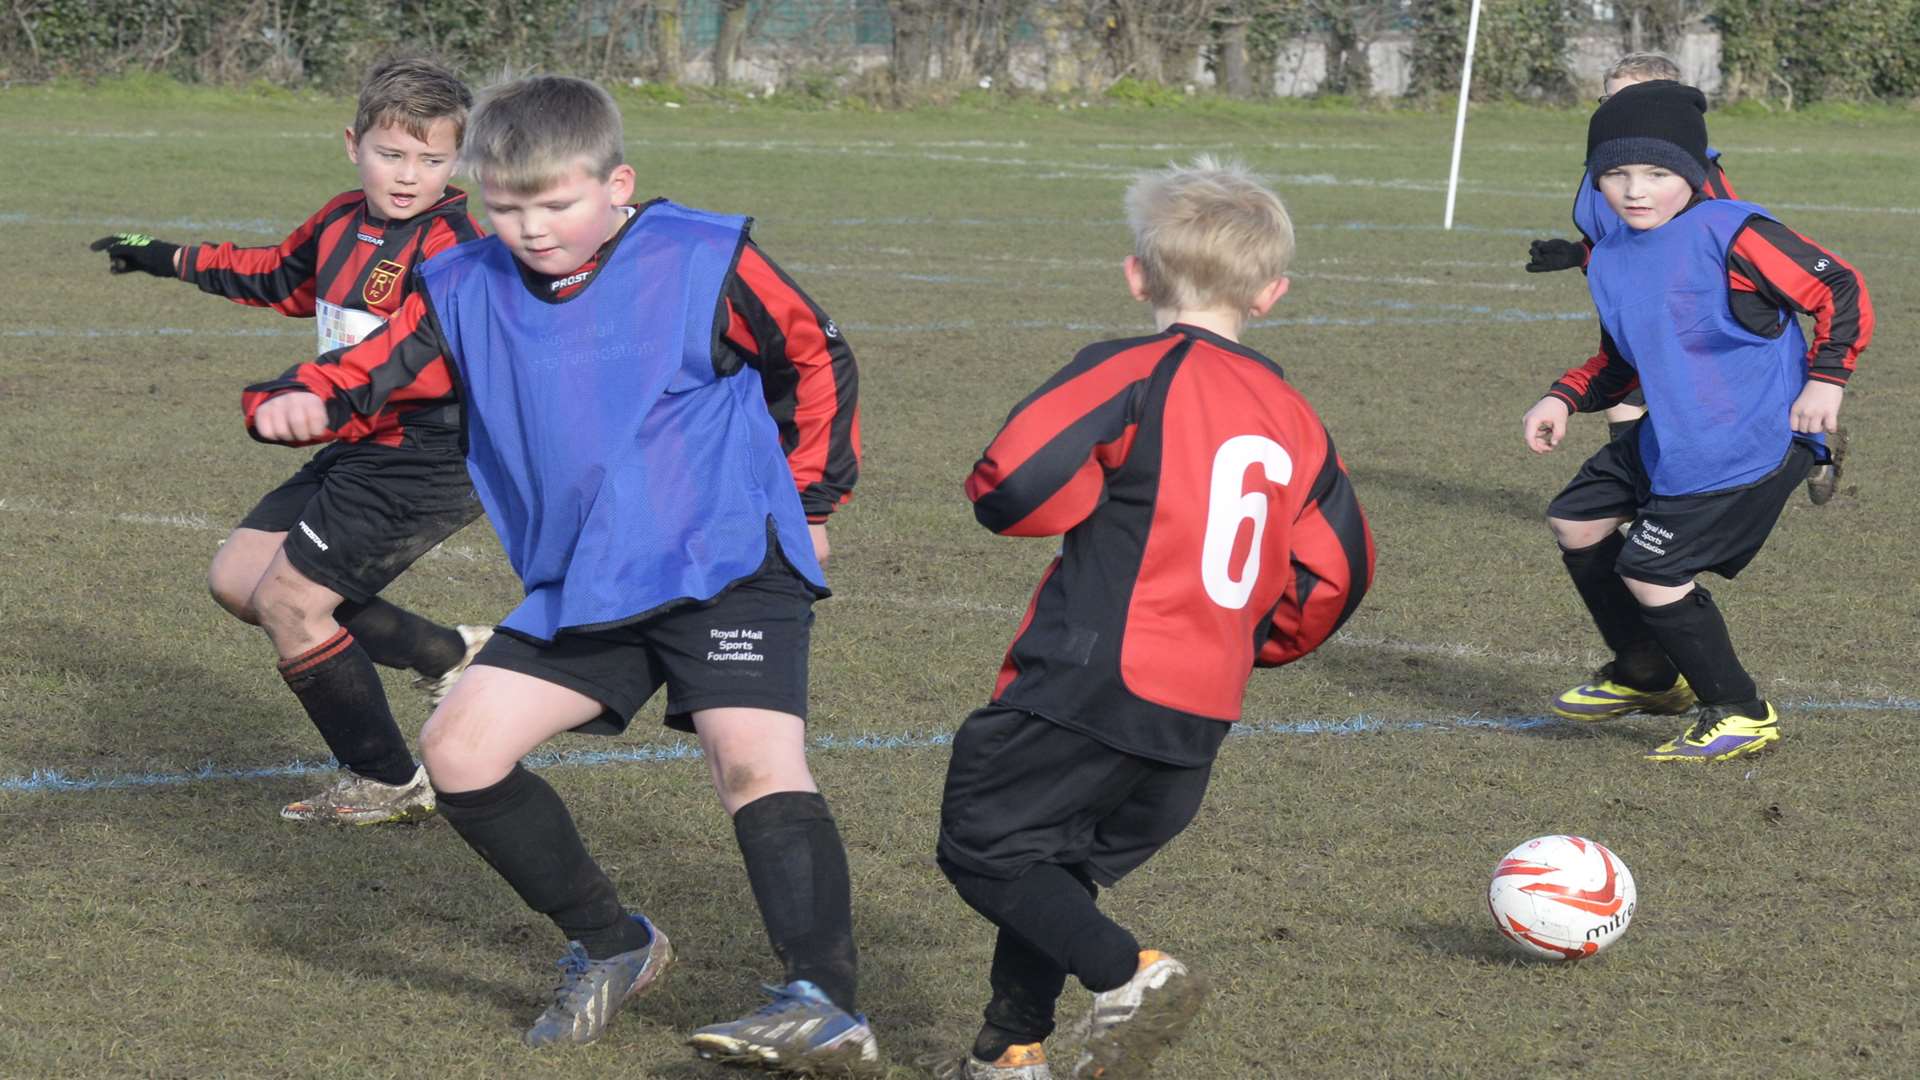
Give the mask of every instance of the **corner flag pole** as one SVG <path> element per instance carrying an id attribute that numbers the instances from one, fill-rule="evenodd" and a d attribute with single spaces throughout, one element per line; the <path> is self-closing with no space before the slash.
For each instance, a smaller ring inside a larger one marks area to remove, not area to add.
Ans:
<path id="1" fill-rule="evenodd" d="M 1465 52 L 1446 200 L 1443 229 L 1452 230 L 1460 163 L 1468 103 L 1473 59 L 1477 37 L 1477 28 L 1481 5 L 1480 0 L 1472 0 L 1465 46 Z"/>

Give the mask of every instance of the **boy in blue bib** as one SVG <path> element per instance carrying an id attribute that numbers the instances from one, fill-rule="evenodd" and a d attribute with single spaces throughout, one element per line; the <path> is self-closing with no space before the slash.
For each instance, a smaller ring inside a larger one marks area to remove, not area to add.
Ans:
<path id="1" fill-rule="evenodd" d="M 1757 555 L 1791 493 L 1826 454 L 1824 437 L 1835 430 L 1845 385 L 1872 334 L 1872 306 L 1856 274 L 1842 260 L 1781 225 L 1759 206 L 1702 192 L 1709 170 L 1704 99 L 1696 89 L 1668 81 L 1629 86 L 1605 101 L 1589 123 L 1588 167 L 1597 189 L 1625 225 L 1598 241 L 1588 264 L 1589 287 L 1604 331 L 1600 355 L 1564 375 L 1523 418 L 1523 437 L 1534 452 L 1547 453 L 1562 440 L 1570 413 L 1602 409 L 1642 386 L 1650 409 L 1646 420 L 1596 453 L 1549 507 L 1549 520 L 1571 578 L 1614 657 L 1591 681 L 1558 695 L 1551 709 L 1572 720 L 1601 721 L 1637 712 L 1677 714 L 1702 706 L 1689 728 L 1646 755 L 1654 761 L 1718 761 L 1760 751 L 1780 739 L 1776 713 L 1739 661 L 1712 595 L 1694 579 L 1708 569 L 1731 579 Z M 1813 315 L 1817 338 L 1810 347 L 1795 314 Z M 1853 312 L 1849 326 L 1835 326 L 1837 311 Z"/>
<path id="2" fill-rule="evenodd" d="M 633 198 L 636 173 L 624 160 L 621 116 L 608 93 L 586 80 L 535 76 L 492 89 L 475 109 L 464 160 L 479 181 L 495 235 L 425 265 L 415 300 L 360 346 L 252 391 L 249 421 L 259 438 L 297 442 L 341 437 L 374 407 L 461 400 L 468 471 L 526 594 L 421 732 L 423 755 L 443 816 L 469 845 L 570 940 L 552 1004 L 524 1036 L 533 1047 L 593 1042 L 624 1002 L 651 987 L 674 959 L 667 936 L 623 903 L 552 786 L 520 764 L 524 755 L 561 732 L 618 733 L 664 684 L 668 725 L 698 734 L 775 952 L 786 968 L 770 1004 L 745 1018 L 698 1029 L 689 1041 L 704 1057 L 795 1072 L 841 1072 L 877 1061 L 876 1041 L 854 1004 L 856 969 L 846 851 L 804 757 L 810 605 L 824 595 L 825 517 L 847 497 L 857 465 L 856 371 L 839 331 L 748 240 L 748 219 Z M 363 368 L 407 373 L 375 384 L 358 377 Z"/>
<path id="3" fill-rule="evenodd" d="M 1612 231 L 1626 227 L 1592 183 L 1592 176 L 1584 172 L 1577 186 L 1571 217 L 1581 235 L 1580 240 L 1546 239 L 1531 242 L 1525 271 L 1535 273 L 1579 268 L 1584 270 L 1593 247 Z M 1659 80 L 1682 81 L 1678 63 L 1661 53 L 1640 52 L 1621 57 L 1603 74 L 1600 104 L 1628 86 Z M 1604 411 L 1610 438 L 1621 435 L 1645 414 L 1645 399 L 1637 389 L 1620 402 Z M 1721 166 L 1719 151 L 1708 147 L 1709 168 L 1703 192 L 1712 198 L 1736 198 Z"/>

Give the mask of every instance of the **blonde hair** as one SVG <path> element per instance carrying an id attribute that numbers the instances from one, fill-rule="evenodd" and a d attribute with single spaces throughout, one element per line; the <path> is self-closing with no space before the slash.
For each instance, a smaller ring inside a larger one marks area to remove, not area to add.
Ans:
<path id="1" fill-rule="evenodd" d="M 551 75 L 521 78 L 484 90 L 474 114 L 462 163 L 478 182 L 520 195 L 531 195 L 550 187 L 578 164 L 598 178 L 605 178 L 624 162 L 623 122 L 617 106 L 605 89 L 585 79 Z"/>
<path id="2" fill-rule="evenodd" d="M 1176 165 L 1139 176 L 1126 192 L 1125 205 L 1150 304 L 1159 309 L 1247 308 L 1264 286 L 1283 276 L 1294 254 L 1294 229 L 1281 199 L 1238 161 L 1222 162 L 1203 154 L 1187 166 Z"/>
<path id="3" fill-rule="evenodd" d="M 1680 81 L 1683 73 L 1675 60 L 1663 54 L 1654 52 L 1637 52 L 1622 56 L 1607 69 L 1603 76 L 1603 84 L 1621 78 L 1632 78 L 1638 81 L 1671 80 Z"/>
<path id="4" fill-rule="evenodd" d="M 455 147 L 461 145 L 473 96 L 468 87 L 446 67 L 426 57 L 399 57 L 382 61 L 369 70 L 361 85 L 354 123 L 354 135 L 357 142 L 381 126 L 397 126 L 423 142 L 427 140 L 433 123 L 443 119 L 453 122 Z"/>

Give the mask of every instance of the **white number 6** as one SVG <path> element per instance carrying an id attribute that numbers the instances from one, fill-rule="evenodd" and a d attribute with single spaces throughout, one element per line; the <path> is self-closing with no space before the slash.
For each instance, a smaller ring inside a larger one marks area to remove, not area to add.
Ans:
<path id="1" fill-rule="evenodd" d="M 1229 439 L 1217 450 L 1212 467 L 1208 515 L 1201 560 L 1201 577 L 1208 596 L 1221 607 L 1236 611 L 1247 604 L 1259 575 L 1261 543 L 1269 511 L 1269 497 L 1263 492 L 1244 492 L 1243 485 L 1247 467 L 1259 463 L 1268 482 L 1283 485 L 1291 481 L 1293 466 L 1289 453 L 1275 441 L 1261 435 L 1241 435 Z M 1241 578 L 1232 577 L 1230 561 L 1242 521 L 1251 519 L 1253 532 Z"/>

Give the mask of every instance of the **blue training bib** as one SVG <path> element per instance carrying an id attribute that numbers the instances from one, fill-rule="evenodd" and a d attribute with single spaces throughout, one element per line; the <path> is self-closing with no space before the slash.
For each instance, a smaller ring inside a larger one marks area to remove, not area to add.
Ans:
<path id="1" fill-rule="evenodd" d="M 420 271 L 465 403 L 467 458 L 474 485 L 525 589 L 525 599 L 502 624 L 536 639 L 627 622 L 674 602 L 708 599 L 763 566 L 771 530 L 787 562 L 816 589 L 826 589 L 793 479 L 757 372 L 748 366 L 723 376 L 716 371 L 714 349 L 723 288 L 746 237 L 747 218 L 695 210 L 662 201 L 645 206 L 582 293 L 556 304 L 530 294 L 506 246 L 496 236 L 453 248 L 425 264 Z"/>
<path id="2" fill-rule="evenodd" d="M 1747 330 L 1731 313 L 1726 254 L 1741 229 L 1753 216 L 1772 218 L 1762 207 L 1738 200 L 1706 200 L 1657 228 L 1643 231 L 1621 226 L 1595 247 L 1588 268 L 1588 282 L 1601 322 L 1626 360 L 1636 368 L 1646 396 L 1649 417 L 1639 427 L 1642 456 L 1656 495 L 1672 496 L 1704 493 L 1752 484 L 1781 465 L 1795 436 L 1790 426 L 1790 408 L 1807 380 L 1806 341 L 1795 317 L 1783 309 L 1777 333 L 1770 337 Z M 1801 437 L 1823 446 L 1822 436 Z"/>

